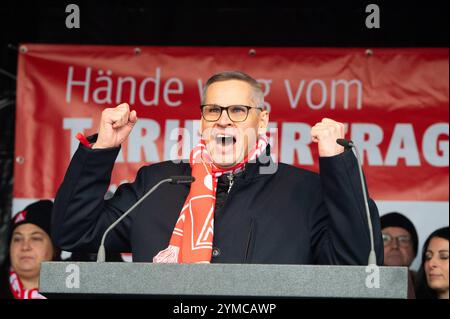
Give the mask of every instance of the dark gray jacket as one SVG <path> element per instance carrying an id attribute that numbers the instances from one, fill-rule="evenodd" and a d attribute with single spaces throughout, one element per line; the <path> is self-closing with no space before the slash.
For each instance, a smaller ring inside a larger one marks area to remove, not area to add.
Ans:
<path id="1" fill-rule="evenodd" d="M 320 175 L 303 169 L 280 163 L 274 174 L 261 174 L 260 169 L 267 161 L 267 155 L 261 156 L 261 161 L 247 164 L 245 171 L 236 179 L 223 207 L 215 213 L 213 262 L 225 263 L 300 264 L 367 264 L 370 242 L 356 159 L 350 150 L 334 157 L 320 158 Z M 52 230 L 53 239 L 63 250 L 78 250 L 97 251 L 103 231 L 159 181 L 173 175 L 191 175 L 189 163 L 176 164 L 169 161 L 141 167 L 134 183 L 121 185 L 112 199 L 105 201 L 104 196 L 110 182 L 110 177 L 119 148 L 91 150 L 81 144 L 73 157 L 63 182 L 55 199 Z M 133 253 L 133 260 L 137 262 L 150 262 L 159 251 L 166 248 L 183 204 L 189 192 L 189 185 L 164 184 L 108 235 L 106 242 L 106 250 Z M 371 199 L 370 204 L 378 263 L 383 264 L 383 248 L 378 211 L 375 204 Z"/>

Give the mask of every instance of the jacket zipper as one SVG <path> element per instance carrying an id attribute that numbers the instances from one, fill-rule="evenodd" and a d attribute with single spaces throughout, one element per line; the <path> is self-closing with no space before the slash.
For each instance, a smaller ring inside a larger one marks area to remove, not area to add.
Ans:
<path id="1" fill-rule="evenodd" d="M 250 229 L 248 235 L 246 247 L 243 264 L 244 263 L 248 263 L 249 261 L 250 246 L 251 244 L 253 234 L 254 224 L 254 220 L 252 217 L 250 224 Z"/>
<path id="2" fill-rule="evenodd" d="M 227 177 L 230 183 L 229 186 L 228 190 L 228 194 L 229 194 L 234 182 L 234 175 L 230 173 L 231 174 L 227 174 Z"/>

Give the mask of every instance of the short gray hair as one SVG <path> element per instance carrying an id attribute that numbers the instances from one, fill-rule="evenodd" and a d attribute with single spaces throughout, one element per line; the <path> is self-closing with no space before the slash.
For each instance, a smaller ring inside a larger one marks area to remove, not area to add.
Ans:
<path id="1" fill-rule="evenodd" d="M 253 91 L 253 102 L 255 103 L 255 107 L 259 108 L 264 109 L 264 93 L 262 89 L 260 84 L 253 78 L 247 74 L 243 72 L 239 71 L 225 71 L 215 74 L 208 79 L 203 90 L 202 99 L 201 103 L 205 105 L 205 98 L 206 92 L 210 85 L 216 82 L 231 80 L 239 80 L 248 83 L 252 87 Z"/>

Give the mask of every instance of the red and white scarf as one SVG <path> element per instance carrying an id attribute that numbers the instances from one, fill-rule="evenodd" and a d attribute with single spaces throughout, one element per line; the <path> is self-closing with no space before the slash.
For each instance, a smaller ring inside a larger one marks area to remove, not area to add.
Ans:
<path id="1" fill-rule="evenodd" d="M 209 263 L 211 259 L 213 241 L 214 225 L 214 213 L 216 197 L 217 179 L 220 175 L 228 173 L 235 174 L 243 170 L 245 164 L 250 161 L 255 160 L 267 147 L 268 141 L 266 136 L 260 136 L 254 148 L 246 157 L 243 161 L 230 168 L 223 169 L 215 165 L 212 161 L 207 151 L 205 142 L 201 141 L 192 151 L 190 155 L 190 164 L 192 171 L 192 176 L 196 179 L 191 185 L 190 192 L 183 206 L 171 237 L 168 247 L 160 252 L 153 258 L 153 262 L 158 263 Z"/>
<path id="2" fill-rule="evenodd" d="M 48 299 L 39 293 L 37 288 L 31 289 L 25 289 L 19 277 L 15 271 L 10 266 L 9 277 L 9 283 L 10 289 L 15 299 Z"/>

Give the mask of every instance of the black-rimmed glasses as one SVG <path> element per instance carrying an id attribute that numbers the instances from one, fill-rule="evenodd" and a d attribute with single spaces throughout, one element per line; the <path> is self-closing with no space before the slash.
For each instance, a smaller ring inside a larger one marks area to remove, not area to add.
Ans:
<path id="1" fill-rule="evenodd" d="M 397 241 L 398 245 L 401 246 L 405 247 L 410 245 L 411 244 L 411 240 L 410 236 L 405 235 L 397 236 L 395 237 L 388 234 L 382 234 L 384 246 L 386 246 L 390 245 L 395 241 Z"/>
<path id="2" fill-rule="evenodd" d="M 206 104 L 200 106 L 202 114 L 202 116 L 206 121 L 210 122 L 214 122 L 219 120 L 221 116 L 223 111 L 226 110 L 227 114 L 231 121 L 236 122 L 242 122 L 246 120 L 248 116 L 250 109 L 257 109 L 262 110 L 261 108 L 253 107 L 245 105 L 232 105 L 225 107 L 215 104 Z"/>

